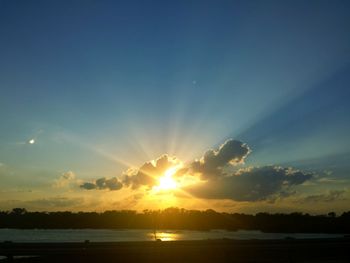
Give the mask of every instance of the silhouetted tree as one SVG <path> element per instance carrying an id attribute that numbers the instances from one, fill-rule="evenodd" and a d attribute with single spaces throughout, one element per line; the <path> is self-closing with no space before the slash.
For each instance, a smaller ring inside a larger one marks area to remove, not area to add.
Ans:
<path id="1" fill-rule="evenodd" d="M 55 229 L 72 228 L 92 228 L 99 229 L 103 228 L 116 229 L 126 228 L 151 229 L 183 229 L 202 230 L 219 229 L 236 230 L 240 229 L 251 230 L 260 230 L 266 232 L 313 232 L 336 233 L 350 233 L 350 212 L 344 212 L 341 216 L 337 217 L 335 212 L 330 212 L 326 215 L 312 215 L 296 212 L 288 214 L 281 214 L 259 213 L 255 215 L 249 215 L 237 213 L 219 213 L 211 209 L 203 211 L 193 210 L 187 210 L 173 207 L 162 210 L 145 210 L 140 213 L 132 210 L 110 211 L 106 211 L 102 213 L 92 212 L 80 212 L 74 213 L 69 211 L 59 212 L 29 212 L 23 208 L 14 208 L 11 212 L 5 211 L 0 211 L 0 228 L 42 228 L 47 229 L 51 228 Z"/>

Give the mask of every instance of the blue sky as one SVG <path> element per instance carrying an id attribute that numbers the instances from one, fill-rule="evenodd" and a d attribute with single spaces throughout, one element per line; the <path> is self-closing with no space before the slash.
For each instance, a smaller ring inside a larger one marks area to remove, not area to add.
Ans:
<path id="1" fill-rule="evenodd" d="M 207 149 L 220 147 L 229 137 L 247 143 L 252 151 L 245 164 L 254 166 L 273 165 L 291 166 L 322 174 L 327 171 L 332 180 L 347 180 L 339 191 L 348 191 L 350 114 L 349 98 L 350 68 L 350 8 L 349 1 L 14 1 L 0 0 L 0 116 L 1 120 L 0 141 L 0 176 L 4 177 L 0 199 L 6 202 L 8 188 L 17 191 L 39 189 L 37 196 L 26 195 L 23 200 L 36 200 L 47 193 L 49 182 L 72 170 L 80 180 L 93 180 L 100 177 L 120 176 L 129 167 L 137 167 L 164 154 L 176 156 L 185 163 L 201 157 Z M 321 195 L 331 189 L 318 186 L 309 195 Z M 66 192 L 57 192 L 55 197 L 69 196 Z M 30 139 L 36 139 L 34 144 L 28 143 Z"/>

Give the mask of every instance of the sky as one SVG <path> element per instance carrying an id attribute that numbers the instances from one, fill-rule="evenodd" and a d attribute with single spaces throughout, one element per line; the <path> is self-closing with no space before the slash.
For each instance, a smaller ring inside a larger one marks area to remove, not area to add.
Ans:
<path id="1" fill-rule="evenodd" d="M 97 211 L 127 209 L 158 209 L 174 206 L 190 209 L 214 209 L 220 211 L 252 213 L 261 212 L 287 212 L 298 211 L 316 214 L 332 211 L 339 213 L 350 210 L 350 86 L 350 1 L 133 1 L 40 1 L 0 0 L 0 210 L 22 207 L 35 211 Z"/>

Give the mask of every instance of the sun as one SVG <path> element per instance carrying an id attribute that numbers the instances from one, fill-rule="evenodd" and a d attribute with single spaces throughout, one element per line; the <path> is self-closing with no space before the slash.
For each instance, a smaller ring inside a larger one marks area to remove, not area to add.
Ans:
<path id="1" fill-rule="evenodd" d="M 173 178 L 172 176 L 176 173 L 177 169 L 177 167 L 172 167 L 167 170 L 166 171 L 163 176 L 159 178 L 159 183 L 157 187 L 158 190 L 172 190 L 177 188 L 177 183 Z"/>

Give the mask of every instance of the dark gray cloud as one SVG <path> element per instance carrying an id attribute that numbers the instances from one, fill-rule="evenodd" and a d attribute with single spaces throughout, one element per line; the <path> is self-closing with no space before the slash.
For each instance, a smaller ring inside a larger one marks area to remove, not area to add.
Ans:
<path id="1" fill-rule="evenodd" d="M 312 174 L 303 172 L 289 168 L 285 168 L 274 166 L 267 166 L 263 167 L 257 167 L 241 170 L 238 171 L 229 176 L 223 176 L 209 179 L 200 184 L 188 188 L 185 190 L 198 197 L 212 199 L 230 199 L 238 201 L 255 201 L 266 200 L 275 195 L 290 193 L 289 189 L 293 186 L 301 184 L 307 180 L 311 179 Z"/>
<path id="2" fill-rule="evenodd" d="M 206 179 L 214 177 L 219 177 L 224 175 L 223 169 L 227 166 L 231 165 L 236 165 L 243 162 L 244 160 L 251 151 L 247 144 L 240 142 L 242 141 L 234 140 L 230 139 L 220 146 L 218 150 L 208 150 L 200 160 L 192 162 L 191 167 L 192 171 L 201 174 L 201 179 Z"/>
<path id="3" fill-rule="evenodd" d="M 84 189 L 89 190 L 96 189 L 97 187 L 95 183 L 86 182 L 80 185 L 80 187 Z"/>
<path id="4" fill-rule="evenodd" d="M 123 184 L 117 179 L 119 178 L 113 177 L 108 179 L 104 177 L 95 180 L 95 182 L 86 182 L 80 185 L 80 187 L 87 190 L 91 190 L 95 189 L 102 190 L 106 189 L 111 190 L 120 190 L 123 186 Z"/>

